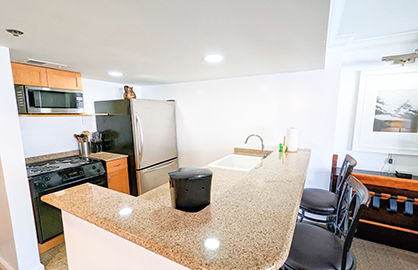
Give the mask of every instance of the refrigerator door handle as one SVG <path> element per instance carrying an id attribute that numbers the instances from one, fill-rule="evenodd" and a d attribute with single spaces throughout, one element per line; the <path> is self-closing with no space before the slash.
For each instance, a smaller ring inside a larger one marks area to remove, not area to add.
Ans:
<path id="1" fill-rule="evenodd" d="M 174 160 L 164 163 L 161 164 L 147 169 L 141 171 L 142 173 L 146 173 L 155 171 L 169 166 L 172 165 L 172 164 L 177 162 L 177 159 L 174 159 Z"/>
<path id="2" fill-rule="evenodd" d="M 138 161 L 140 161 L 142 160 L 143 148 L 143 136 L 142 125 L 138 114 L 136 114 L 136 122 L 138 130 L 138 134 L 140 138 L 139 139 L 139 149 L 136 150 L 140 153 L 137 153 L 138 159 Z"/>

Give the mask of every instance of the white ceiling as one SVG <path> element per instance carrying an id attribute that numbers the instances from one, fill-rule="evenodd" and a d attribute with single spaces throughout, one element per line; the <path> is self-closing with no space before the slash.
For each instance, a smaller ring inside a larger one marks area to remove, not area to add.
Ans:
<path id="1" fill-rule="evenodd" d="M 81 0 L 63 1 L 39 0 L 35 1 L 15 0 L 2 0 L 0 15 L 0 46 L 9 47 L 12 61 L 30 58 L 65 64 L 68 70 L 81 72 L 85 78 L 139 85 L 147 85 L 193 81 L 322 69 L 324 65 L 330 0 L 193 0 L 122 0 L 118 1 L 102 0 Z M 412 4 L 418 0 L 347 0 L 340 21 L 339 35 L 357 33 L 356 38 L 361 39 L 418 30 L 417 5 Z M 226 57 L 222 63 L 212 64 L 202 61 L 203 56 L 218 52 Z M 18 38 L 6 33 L 5 28 L 18 29 L 26 33 Z M 125 76 L 118 78 L 109 77 L 106 73 L 112 70 L 123 72 Z M 344 0 L 337 0 L 336 3 L 343 4 Z"/>
<path id="2" fill-rule="evenodd" d="M 226 0 L 124 0 L 117 1 L 103 0 L 81 0 L 63 1 L 39 0 L 35 1 L 7 0 L 0 10 L 0 45 L 9 47 L 12 61 L 31 58 L 69 65 L 66 69 L 80 72 L 86 78 L 140 85 L 171 83 L 298 71 L 321 69 L 324 63 L 329 7 L 329 0 L 242 0 L 238 1 Z M 225 58 L 222 63 L 210 64 L 201 60 L 205 55 L 214 53 L 222 54 Z M 17 39 L 2 29 L 11 28 L 22 30 L 25 34 Z M 125 76 L 121 78 L 110 78 L 106 73 L 112 70 L 123 72 Z"/>
<path id="3" fill-rule="evenodd" d="M 355 34 L 354 40 L 360 40 L 376 38 L 385 36 L 389 36 L 418 31 L 418 0 L 346 0 L 343 14 L 340 22 L 339 35 L 350 35 Z M 406 54 L 411 52 L 405 52 Z"/>

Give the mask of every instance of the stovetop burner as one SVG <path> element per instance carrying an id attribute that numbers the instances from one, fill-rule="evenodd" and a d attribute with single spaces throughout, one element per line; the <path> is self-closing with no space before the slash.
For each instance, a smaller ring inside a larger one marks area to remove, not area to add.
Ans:
<path id="1" fill-rule="evenodd" d="M 57 163 L 64 164 L 66 163 L 71 164 L 80 165 L 89 163 L 89 159 L 87 158 L 76 156 L 73 157 L 65 158 L 58 160 L 57 159 Z"/>
<path id="2" fill-rule="evenodd" d="M 28 165 L 27 168 L 28 175 L 35 175 L 47 172 L 54 171 L 60 169 L 60 166 L 52 165 L 48 164 L 34 166 L 32 165 Z"/>
<path id="3" fill-rule="evenodd" d="M 39 175 L 44 173 L 56 171 L 64 169 L 71 168 L 83 165 L 88 164 L 94 160 L 85 157 L 77 156 L 70 156 L 72 157 L 58 158 L 60 159 L 51 160 L 40 162 L 29 164 L 27 164 L 26 169 L 27 169 L 27 173 L 29 177 Z"/>

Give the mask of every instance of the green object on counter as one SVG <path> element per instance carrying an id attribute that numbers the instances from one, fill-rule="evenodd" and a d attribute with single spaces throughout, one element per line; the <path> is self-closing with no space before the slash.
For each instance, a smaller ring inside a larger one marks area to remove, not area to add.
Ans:
<path id="1" fill-rule="evenodd" d="M 283 150 L 283 146 L 281 142 L 279 145 L 279 152 L 282 152 Z"/>

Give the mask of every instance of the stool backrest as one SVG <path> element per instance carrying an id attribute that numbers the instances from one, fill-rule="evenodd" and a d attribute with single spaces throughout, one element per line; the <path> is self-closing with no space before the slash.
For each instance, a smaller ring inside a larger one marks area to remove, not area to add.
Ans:
<path id="1" fill-rule="evenodd" d="M 341 233 L 344 238 L 344 247 L 343 252 L 342 265 L 341 269 L 345 269 L 346 263 L 347 255 L 352 243 L 354 235 L 362 213 L 368 206 L 370 202 L 371 197 L 367 188 L 358 180 L 353 176 L 350 175 L 347 180 L 345 185 L 343 185 L 342 190 L 342 197 L 344 198 L 345 204 L 341 204 L 340 208 L 344 208 L 344 211 L 340 211 L 340 221 L 338 225 L 344 227 L 340 229 Z"/>
<path id="2" fill-rule="evenodd" d="M 351 174 L 353 170 L 353 168 L 357 165 L 357 161 L 354 158 L 347 154 L 345 157 L 338 176 L 336 185 L 336 189 L 335 193 L 339 196 L 341 192 L 341 190 L 348 178 Z"/>

